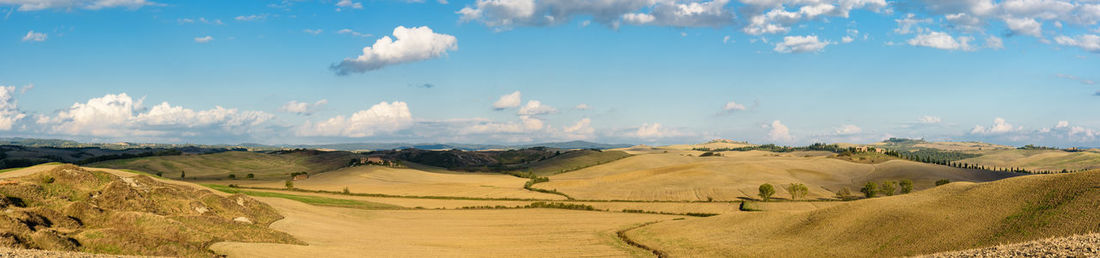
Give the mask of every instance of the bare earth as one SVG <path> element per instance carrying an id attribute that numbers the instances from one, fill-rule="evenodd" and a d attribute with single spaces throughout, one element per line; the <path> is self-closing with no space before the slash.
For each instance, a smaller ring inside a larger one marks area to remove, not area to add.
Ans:
<path id="1" fill-rule="evenodd" d="M 1003 245 L 986 248 L 947 252 L 923 256 L 921 257 L 941 257 L 945 258 L 952 257 L 1100 257 L 1100 233 L 1092 233 L 1094 234 L 1078 235 L 1067 237 L 1054 238 L 1014 244 Z"/>

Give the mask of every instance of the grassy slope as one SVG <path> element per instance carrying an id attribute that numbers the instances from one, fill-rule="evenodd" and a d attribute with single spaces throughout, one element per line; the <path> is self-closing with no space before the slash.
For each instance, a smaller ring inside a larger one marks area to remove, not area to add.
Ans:
<path id="1" fill-rule="evenodd" d="M 270 154 L 251 152 L 226 152 L 217 154 L 165 156 L 106 161 L 90 164 L 89 167 L 97 167 L 121 169 L 129 169 L 148 172 L 154 174 L 161 172 L 165 178 L 178 178 L 181 171 L 185 172 L 188 179 L 196 178 L 201 179 L 218 179 L 225 178 L 230 174 L 234 174 L 239 178 L 244 178 L 246 174 L 253 173 L 259 179 L 282 179 L 287 177 L 290 173 L 303 171 L 313 173 L 322 172 L 337 169 L 346 165 L 354 154 L 343 152 L 322 152 L 316 155 L 303 152 L 297 152 L 282 154 Z"/>
<path id="2" fill-rule="evenodd" d="M 605 151 L 579 150 L 565 153 L 551 159 L 535 162 L 529 165 L 529 171 L 541 176 L 550 175 L 561 173 L 610 162 L 630 156 L 631 155 L 621 151 Z"/>
<path id="3" fill-rule="evenodd" d="M 606 164 L 552 176 L 550 182 L 536 184 L 537 188 L 557 190 L 579 199 L 664 200 L 705 200 L 709 197 L 719 200 L 734 200 L 745 197 L 755 197 L 759 184 L 768 183 L 779 186 L 795 182 L 805 184 L 810 187 L 808 198 L 831 198 L 837 190 L 847 186 L 854 193 L 867 181 L 875 181 L 909 179 L 913 180 L 917 189 L 931 188 L 936 180 L 945 178 L 954 181 L 989 181 L 1013 175 L 963 169 L 899 160 L 895 160 L 872 164 L 861 164 L 802 152 L 788 153 L 776 153 L 756 151 L 744 152 L 723 152 L 723 157 L 697 157 L 698 152 L 671 151 L 667 153 L 641 154 Z M 788 198 L 788 194 L 780 189 L 775 197 Z"/>
<path id="4" fill-rule="evenodd" d="M 961 162 L 999 167 L 1022 167 L 1030 170 L 1051 171 L 1059 171 L 1063 169 L 1073 170 L 1082 169 L 1093 169 L 1100 168 L 1100 153 L 1090 152 L 1067 152 L 1059 150 L 1029 150 L 1011 149 L 1009 150 L 1004 150 L 982 151 L 983 156 L 964 160 Z"/>
<path id="5" fill-rule="evenodd" d="M 270 197 L 288 199 L 297 201 L 313 205 L 339 207 L 365 209 L 404 209 L 405 207 L 394 205 L 367 201 L 331 198 L 319 196 L 303 195 L 264 191 L 257 191 L 245 190 L 221 185 L 207 184 L 207 187 L 223 192 L 233 194 L 241 194 L 258 197 Z"/>
<path id="6" fill-rule="evenodd" d="M 984 183 L 955 183 L 912 194 L 856 201 L 820 210 L 804 212 L 762 212 L 725 215 L 695 220 L 666 222 L 629 232 L 629 236 L 644 244 L 677 256 L 889 256 L 912 255 L 995 245 L 1001 243 L 1019 242 L 1048 237 L 1100 231 L 1100 182 L 1100 170 L 1086 173 L 1024 176 Z"/>

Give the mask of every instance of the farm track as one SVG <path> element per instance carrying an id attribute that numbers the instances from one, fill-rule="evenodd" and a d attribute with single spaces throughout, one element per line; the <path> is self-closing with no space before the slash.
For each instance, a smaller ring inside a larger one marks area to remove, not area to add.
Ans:
<path id="1" fill-rule="evenodd" d="M 647 226 L 658 223 L 662 222 L 664 221 L 651 221 L 653 222 L 648 222 L 632 227 L 626 229 L 620 230 L 616 232 L 616 236 L 622 241 L 627 244 L 650 252 L 659 258 L 664 258 L 669 256 L 661 251 L 652 248 L 643 244 L 637 242 L 629 238 L 626 234 L 626 232 L 632 230 Z"/>

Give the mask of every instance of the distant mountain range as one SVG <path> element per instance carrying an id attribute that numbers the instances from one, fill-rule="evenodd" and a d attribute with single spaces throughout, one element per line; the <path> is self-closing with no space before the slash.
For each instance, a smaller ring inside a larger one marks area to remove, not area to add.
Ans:
<path id="1" fill-rule="evenodd" d="M 291 145 L 285 147 L 299 148 L 322 149 L 347 150 L 379 150 L 408 149 L 443 150 L 456 149 L 470 151 L 497 149 L 519 149 L 535 147 L 544 147 L 562 149 L 606 149 L 623 148 L 633 146 L 630 144 L 608 144 L 583 141 L 570 141 L 566 142 L 558 142 L 512 145 L 482 144 L 442 143 L 421 143 L 417 144 L 409 143 L 352 143 L 330 144 L 308 145 Z"/>
<path id="2" fill-rule="evenodd" d="M 172 148 L 189 147 L 234 149 L 243 147 L 252 150 L 275 150 L 289 148 L 327 149 L 351 151 L 358 150 L 381 150 L 404 149 L 446 150 L 455 149 L 470 151 L 497 149 L 518 149 L 536 147 L 544 147 L 562 149 L 608 149 L 630 147 L 632 144 L 609 144 L 580 141 L 557 142 L 513 145 L 491 144 L 434 143 L 354 143 L 322 144 L 272 145 L 253 143 L 231 144 L 171 144 L 118 142 L 120 143 L 83 143 L 71 140 L 26 138 L 0 138 L 0 145 L 11 145 L 33 147 L 73 148 L 94 147 L 109 149 L 156 148 Z"/>

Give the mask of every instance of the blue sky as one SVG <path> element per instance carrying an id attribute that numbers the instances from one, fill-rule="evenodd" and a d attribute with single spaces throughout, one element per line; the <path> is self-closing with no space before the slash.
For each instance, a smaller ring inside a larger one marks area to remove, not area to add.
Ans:
<path id="1" fill-rule="evenodd" d="M 0 135 L 105 142 L 239 143 L 424 142 L 514 143 L 575 140 L 656 144 L 697 142 L 717 138 L 788 144 L 819 142 L 874 142 L 890 137 L 920 137 L 936 140 L 972 140 L 1017 145 L 1100 146 L 1100 71 L 1100 2 L 1068 0 L 965 1 L 801 0 L 657 0 L 305 1 L 0 0 L 0 119 Z"/>

